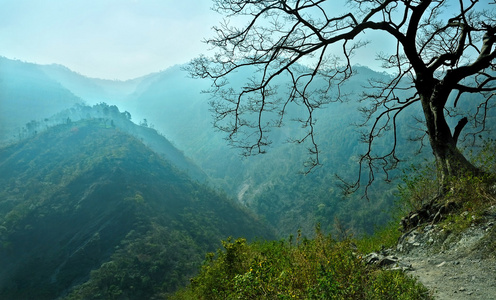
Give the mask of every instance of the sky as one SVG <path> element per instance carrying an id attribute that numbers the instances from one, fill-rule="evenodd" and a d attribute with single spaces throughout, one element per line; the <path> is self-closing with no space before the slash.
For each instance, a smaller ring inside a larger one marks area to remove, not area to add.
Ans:
<path id="1" fill-rule="evenodd" d="M 207 50 L 208 46 L 202 43 L 203 39 L 212 35 L 211 28 L 220 22 L 221 18 L 217 13 L 210 10 L 211 1 L 204 0 L 0 0 L 0 55 L 12 59 L 42 64 L 61 64 L 83 75 L 98 78 L 126 80 L 162 70 L 174 65 L 185 63 Z"/>
<path id="2" fill-rule="evenodd" d="M 59 64 L 88 77 L 117 80 L 125 80 L 135 78 L 165 69 L 178 64 L 183 64 L 202 54 L 207 53 L 209 46 L 201 41 L 214 35 L 212 28 L 221 22 L 222 16 L 211 10 L 212 0 L 0 0 L 0 56 L 38 64 Z M 363 60 L 356 59 L 357 63 L 368 65 L 371 61 L 369 51 Z M 339 0 L 332 0 L 333 6 Z"/>
<path id="3" fill-rule="evenodd" d="M 83 75 L 96 78 L 126 80 L 162 70 L 178 64 L 183 64 L 200 55 L 206 53 L 209 46 L 202 42 L 206 38 L 213 36 L 212 27 L 219 24 L 223 17 L 211 10 L 212 0 L 0 0 L 0 55 L 12 59 L 41 64 L 61 64 Z M 383 40 L 379 32 L 369 32 L 366 38 L 374 41 L 374 45 L 368 47 L 354 57 L 354 62 L 377 70 L 380 63 L 374 61 L 373 52 L 388 52 L 396 46 L 393 40 Z M 335 4 L 340 0 L 329 1 L 333 11 L 345 12 L 346 7 Z"/>

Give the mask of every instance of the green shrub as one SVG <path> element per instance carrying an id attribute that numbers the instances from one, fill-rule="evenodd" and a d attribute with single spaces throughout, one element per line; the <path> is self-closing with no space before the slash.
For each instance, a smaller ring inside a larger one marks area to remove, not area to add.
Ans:
<path id="1" fill-rule="evenodd" d="M 223 249 L 214 254 L 209 254 L 198 276 L 192 279 L 190 286 L 174 295 L 171 299 L 429 299 L 427 290 L 410 277 L 400 271 L 387 271 L 366 265 L 354 248 L 352 240 L 338 241 L 317 231 L 316 237 L 310 240 L 298 235 L 295 243 L 288 241 L 271 241 L 248 243 L 243 239 L 223 241 Z"/>
<path id="2" fill-rule="evenodd" d="M 368 253 L 378 251 L 383 248 L 391 248 L 396 247 L 399 238 L 401 237 L 402 233 L 399 229 L 399 225 L 401 217 L 398 215 L 393 218 L 387 225 L 382 228 L 376 230 L 373 235 L 367 235 L 363 236 L 355 241 L 358 248 L 361 253 Z"/>
<path id="3" fill-rule="evenodd" d="M 371 294 L 367 295 L 366 299 L 376 299 L 407 300 L 428 299 L 428 290 L 411 277 L 405 276 L 403 272 L 396 270 L 397 271 L 378 272 L 372 273 L 373 278 L 371 281 Z"/>
<path id="4" fill-rule="evenodd" d="M 438 194 L 439 186 L 436 175 L 435 163 L 426 161 L 417 165 L 412 165 L 403 171 L 402 182 L 398 187 L 398 206 L 405 212 L 407 212 L 420 209 L 423 205 L 432 199 Z"/>

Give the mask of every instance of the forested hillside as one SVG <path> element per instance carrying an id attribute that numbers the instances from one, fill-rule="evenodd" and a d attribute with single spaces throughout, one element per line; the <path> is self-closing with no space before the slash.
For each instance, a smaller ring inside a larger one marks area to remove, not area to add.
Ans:
<path id="1" fill-rule="evenodd" d="M 115 300 L 351 299 L 456 300 L 496 298 L 496 139 L 496 0 L 313 0 L 106 1 L 25 1 L 3 1 L 0 17 L 0 299 Z"/>
<path id="2" fill-rule="evenodd" d="M 288 139 L 301 136 L 301 126 L 292 120 L 298 117 L 298 107 L 291 107 L 283 127 L 275 129 L 271 135 L 272 146 L 266 154 L 253 157 L 241 157 L 238 149 L 231 148 L 224 139 L 225 135 L 215 130 L 209 104 L 210 95 L 201 92 L 209 88 L 208 82 L 191 79 L 181 66 L 175 67 L 134 80 L 123 82 L 86 78 L 60 66 L 38 66 L 51 79 L 91 103 L 105 102 L 130 112 L 135 123 L 154 128 L 166 137 L 192 161 L 200 167 L 212 184 L 225 191 L 243 205 L 262 216 L 276 228 L 283 238 L 299 229 L 311 234 L 316 223 L 320 222 L 324 231 L 332 231 L 336 224 L 355 233 L 372 232 L 375 226 L 387 222 L 394 202 L 394 194 L 403 169 L 431 157 L 429 149 L 408 141 L 423 136 L 422 125 L 418 121 L 420 111 L 416 109 L 406 110 L 398 119 L 397 153 L 402 161 L 396 171 L 391 172 L 386 184 L 378 171 L 375 182 L 368 192 L 369 199 L 363 198 L 363 189 L 353 195 L 344 197 L 340 188 L 341 183 L 336 174 L 349 182 L 356 180 L 358 173 L 357 156 L 366 150 L 366 144 L 359 143 L 366 128 L 357 127 L 363 120 L 359 110 L 361 104 L 355 101 L 367 88 L 369 79 L 386 80 L 390 75 L 373 71 L 365 67 L 355 66 L 355 74 L 339 91 L 351 101 L 342 103 L 330 103 L 328 107 L 316 112 L 315 137 L 319 146 L 321 166 L 304 176 L 304 162 L 308 158 L 307 145 L 288 143 Z M 392 136 L 385 134 L 376 145 L 376 151 L 382 151 L 393 143 Z M 461 114 L 452 116 L 449 121 L 453 127 L 464 114 L 468 101 L 462 101 L 458 105 Z M 26 132 L 32 131 L 32 124 L 45 126 L 44 118 L 37 120 L 29 126 L 25 123 L 10 119 Z M 232 85 L 241 84 L 244 74 L 234 74 L 230 80 Z M 462 133 L 477 133 L 479 128 L 474 129 L 466 127 Z M 468 136 L 467 145 L 474 139 L 480 139 L 479 134 Z M 105 117 L 105 111 L 102 107 L 99 117 Z M 368 181 L 368 174 L 363 173 L 363 180 Z M 487 125 L 495 123 L 488 120 Z M 58 122 L 64 119 L 59 117 Z"/>
<path id="3" fill-rule="evenodd" d="M 277 228 L 283 237 L 302 229 L 310 235 L 316 223 L 320 222 L 324 231 L 332 231 L 336 223 L 356 233 L 372 232 L 375 225 L 380 225 L 388 220 L 397 184 L 384 184 L 379 176 L 375 186 L 369 192 L 370 201 L 362 197 L 363 190 L 350 197 L 344 197 L 336 174 L 350 181 L 355 180 L 358 174 L 357 157 L 366 150 L 366 145 L 359 142 L 363 128 L 356 126 L 362 120 L 358 109 L 360 105 L 354 102 L 334 103 L 326 109 L 316 112 L 316 129 L 322 166 L 305 175 L 305 162 L 308 158 L 307 145 L 290 144 L 289 140 L 302 135 L 301 125 L 291 120 L 298 118 L 298 107 L 292 107 L 288 112 L 284 126 L 273 131 L 271 137 L 272 145 L 267 153 L 253 157 L 241 157 L 240 150 L 231 148 L 224 139 L 224 135 L 213 127 L 213 119 L 210 114 L 209 95 L 200 92 L 209 88 L 204 81 L 185 78 L 187 74 L 177 69 L 169 69 L 159 74 L 146 90 L 132 94 L 127 101 L 130 109 L 140 115 L 146 115 L 148 122 L 167 136 L 205 171 L 217 185 L 226 191 L 240 202 L 264 217 Z M 351 100 L 361 95 L 369 77 L 382 79 L 388 76 L 363 67 L 357 67 L 357 75 L 340 91 Z M 418 135 L 417 125 L 414 121 L 401 128 L 401 138 L 405 140 Z M 399 153 L 403 152 L 405 161 L 412 159 L 416 152 L 407 142 L 400 146 Z M 240 84 L 243 74 L 234 74 L 231 79 L 231 85 Z M 392 141 L 386 137 L 383 142 L 387 146 Z M 402 172 L 390 174 L 398 178 Z M 420 162 L 424 156 L 417 156 Z M 418 111 L 410 111 L 413 116 Z"/>
<path id="4" fill-rule="evenodd" d="M 41 66 L 34 64 L 15 61 L 0 57 L 0 144 L 15 141 L 25 134 L 34 124 L 30 121 L 40 122 L 61 110 L 72 107 L 74 104 L 83 102 L 83 100 L 75 95 L 68 89 L 63 86 L 58 82 L 53 80 L 43 71 Z"/>
<path id="5" fill-rule="evenodd" d="M 391 170 L 386 178 L 379 168 L 375 169 L 375 181 L 364 198 L 364 190 L 358 190 L 355 194 L 344 196 L 341 187 L 343 183 L 336 175 L 350 183 L 357 179 L 359 172 L 358 157 L 367 150 L 366 135 L 369 128 L 359 126 L 365 120 L 360 110 L 367 104 L 356 101 L 366 93 L 371 93 L 370 80 L 385 81 L 393 75 L 385 73 L 378 73 L 366 67 L 355 66 L 353 76 L 337 90 L 329 89 L 329 94 L 341 93 L 347 101 L 329 104 L 325 108 L 315 111 L 315 136 L 319 149 L 320 166 L 305 174 L 305 162 L 308 158 L 308 145 L 289 142 L 303 136 L 300 122 L 293 122 L 300 117 L 301 107 L 294 105 L 289 107 L 282 127 L 273 129 L 269 136 L 271 144 L 266 154 L 250 157 L 241 157 L 241 150 L 229 146 L 225 140 L 226 136 L 214 128 L 209 104 L 211 95 L 200 92 L 209 89 L 207 82 L 187 78 L 187 73 L 177 68 L 172 68 L 155 75 L 145 90 L 134 93 L 125 101 L 131 111 L 147 116 L 147 121 L 168 137 L 203 169 L 217 185 L 226 191 L 240 202 L 264 217 L 277 228 L 283 238 L 301 228 L 306 233 L 311 234 L 316 223 L 320 222 L 326 232 L 335 232 L 334 227 L 338 225 L 355 233 L 372 233 L 375 227 L 384 224 L 389 220 L 397 189 L 404 171 L 416 164 L 432 159 L 422 122 L 422 113 L 420 107 L 408 107 L 396 118 L 397 136 L 393 136 L 392 132 L 385 132 L 375 145 L 375 154 L 389 151 L 392 144 L 396 143 L 396 154 L 401 161 L 397 169 Z M 481 124 L 476 128 L 465 127 L 460 142 L 469 151 L 472 142 L 486 139 L 491 136 L 494 114 L 486 115 L 486 133 L 481 132 Z M 452 129 L 462 117 L 469 116 L 465 111 L 478 109 L 470 106 L 470 99 L 463 98 L 458 104 L 458 113 L 449 116 L 448 121 Z M 236 73 L 228 77 L 230 86 L 241 85 L 245 78 L 253 75 Z M 369 176 L 365 169 L 362 174 L 363 186 L 368 182 Z M 395 93 L 399 97 L 403 97 L 401 89 Z M 280 87 L 286 86 L 282 77 Z M 449 101 L 453 102 L 455 98 L 453 94 Z"/>
<path id="6" fill-rule="evenodd" d="M 68 299 L 109 299 L 119 296 L 132 299 L 148 299 L 174 291 L 179 286 L 183 286 L 196 271 L 205 253 L 218 247 L 220 240 L 230 236 L 239 236 L 272 238 L 270 230 L 240 206 L 206 186 L 191 179 L 186 172 L 146 146 L 139 138 L 129 134 L 127 129 L 103 118 L 91 118 L 75 122 L 70 120 L 0 150 L 0 272 L 0 299 L 52 299 L 69 294 Z"/>

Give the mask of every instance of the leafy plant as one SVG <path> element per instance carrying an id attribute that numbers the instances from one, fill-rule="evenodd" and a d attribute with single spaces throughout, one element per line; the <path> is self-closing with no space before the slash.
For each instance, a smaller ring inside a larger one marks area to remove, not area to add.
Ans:
<path id="1" fill-rule="evenodd" d="M 426 289 L 404 273 L 397 271 L 387 271 L 366 265 L 359 254 L 355 251 L 351 240 L 337 241 L 317 230 L 315 238 L 308 239 L 298 235 L 296 241 L 291 240 L 271 241 L 248 243 L 243 239 L 223 241 L 223 250 L 218 250 L 217 254 L 209 254 L 198 276 L 193 279 L 190 286 L 174 295 L 171 299 L 365 299 L 430 299 Z"/>
<path id="2" fill-rule="evenodd" d="M 435 163 L 424 161 L 418 165 L 412 164 L 410 167 L 403 170 L 402 183 L 398 187 L 398 205 L 406 211 L 417 210 L 421 208 L 423 204 L 424 204 L 435 197 L 439 190 L 436 177 L 436 172 Z"/>
<path id="3" fill-rule="evenodd" d="M 452 232 L 461 232 L 473 224 L 478 222 L 487 208 L 496 203 L 496 192 L 495 188 L 496 176 L 495 172 L 496 168 L 496 153 L 495 155 L 496 144 L 494 140 L 489 139 L 485 141 L 481 147 L 477 148 L 471 148 L 468 155 L 480 171 L 477 175 L 472 172 L 459 172 L 459 176 L 453 176 L 445 178 L 446 186 L 446 190 L 437 190 L 437 181 L 435 169 L 432 163 L 425 162 L 417 165 L 413 165 L 408 169 L 404 171 L 403 184 L 399 186 L 399 206 L 404 208 L 407 211 L 413 211 L 418 210 L 427 202 L 435 201 L 451 208 L 444 212 L 445 219 L 441 221 L 441 226 Z"/>

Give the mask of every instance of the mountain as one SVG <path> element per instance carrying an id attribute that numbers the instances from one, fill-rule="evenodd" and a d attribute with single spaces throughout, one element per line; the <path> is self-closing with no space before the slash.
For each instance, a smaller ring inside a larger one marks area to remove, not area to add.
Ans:
<path id="1" fill-rule="evenodd" d="M 308 155 L 307 144 L 288 143 L 288 139 L 305 136 L 300 123 L 292 121 L 304 117 L 304 108 L 292 103 L 288 107 L 284 125 L 279 128 L 273 128 L 268 138 L 273 143 L 265 154 L 252 157 L 240 157 L 240 151 L 229 147 L 224 139 L 228 135 L 213 128 L 213 118 L 210 114 L 210 94 L 201 93 L 209 88 L 209 81 L 189 79 L 186 72 L 177 67 L 155 74 L 153 81 L 147 84 L 147 89 L 131 94 L 126 102 L 132 114 L 147 115 L 147 120 L 197 163 L 217 185 L 234 197 L 241 203 L 271 223 L 283 237 L 300 230 L 310 235 L 318 222 L 326 232 L 337 233 L 336 227 L 355 234 L 370 233 L 390 220 L 398 185 L 403 175 L 402 170 L 432 157 L 422 120 L 423 116 L 420 105 L 412 105 L 402 111 L 394 120 L 397 132 L 386 131 L 374 143 L 374 155 L 390 153 L 392 145 L 396 145 L 395 154 L 401 160 L 397 169 L 390 172 L 387 179 L 379 166 L 375 165 L 374 184 L 368 191 L 368 199 L 364 198 L 363 189 L 352 195 L 344 196 L 340 187 L 343 183 L 336 175 L 348 182 L 354 182 L 360 174 L 365 186 L 370 175 L 364 169 L 361 173 L 358 164 L 359 157 L 367 151 L 368 145 L 362 142 L 371 126 L 360 127 L 355 125 L 365 121 L 359 109 L 371 102 L 358 102 L 363 93 L 370 93 L 369 81 L 387 82 L 393 75 L 377 72 L 362 66 L 354 66 L 355 75 L 341 86 L 339 92 L 346 95 L 349 101 L 332 103 L 314 112 L 315 139 L 319 147 L 319 157 L 322 165 L 308 174 L 302 174 Z M 463 133 L 467 138 L 464 142 L 460 141 L 461 147 L 471 151 L 472 142 L 491 137 L 491 131 L 480 135 L 481 119 L 487 120 L 485 129 L 495 128 L 496 122 L 494 110 L 486 115 L 481 113 L 482 109 L 473 104 L 476 96 L 464 94 L 455 112 L 447 112 L 449 125 L 454 128 L 461 117 L 479 115 L 470 123 L 479 126 L 475 128 L 466 127 Z M 253 71 L 239 72 L 227 78 L 231 87 L 242 86 L 245 79 L 257 73 L 253 67 Z M 400 89 L 394 94 L 401 99 L 405 99 L 411 96 Z M 280 92 L 285 93 L 285 82 L 280 78 L 277 84 L 281 87 Z M 329 94 L 337 93 L 336 87 L 329 89 Z M 422 143 L 411 140 L 423 137 Z M 455 94 L 449 99 L 454 102 Z"/>
<path id="2" fill-rule="evenodd" d="M 369 191 L 369 200 L 363 199 L 363 191 L 344 198 L 339 187 L 342 183 L 335 174 L 349 181 L 356 180 L 359 170 L 357 162 L 360 154 L 367 150 L 366 144 L 359 142 L 367 128 L 359 128 L 355 125 L 363 120 L 358 110 L 360 104 L 355 99 L 365 91 L 369 79 L 387 80 L 390 75 L 376 72 L 360 65 L 355 67 L 356 74 L 342 87 L 341 92 L 349 95 L 350 102 L 332 103 L 325 108 L 314 112 L 316 139 L 319 146 L 321 167 L 315 169 L 309 174 L 301 174 L 305 161 L 308 157 L 307 146 L 286 142 L 292 137 L 302 136 L 301 124 L 290 121 L 302 111 L 298 106 L 293 107 L 283 127 L 273 129 L 270 138 L 273 143 L 266 154 L 253 157 L 241 157 L 239 150 L 231 148 L 224 139 L 227 135 L 214 129 L 209 103 L 211 95 L 202 92 L 210 87 L 209 81 L 189 78 L 182 65 L 124 82 L 87 78 L 60 66 L 37 66 L 54 82 L 90 103 L 105 102 L 130 112 L 134 122 L 152 127 L 162 134 L 187 157 L 199 167 L 214 185 L 269 222 L 279 231 L 280 236 L 284 237 L 300 229 L 305 233 L 311 234 L 316 223 L 320 223 L 323 230 L 327 232 L 333 231 L 336 224 L 355 233 L 372 232 L 376 226 L 387 222 L 394 203 L 394 193 L 402 175 L 400 170 L 430 157 L 428 146 L 422 148 L 423 152 L 419 156 L 417 144 L 408 141 L 424 134 L 423 126 L 417 120 L 422 118 L 420 107 L 411 106 L 402 112 L 398 118 L 397 153 L 402 160 L 398 170 L 390 174 L 390 183 L 383 182 L 377 172 L 374 185 Z M 378 152 L 387 152 L 394 143 L 394 136 L 389 131 L 374 145 Z M 37 123 L 17 123 L 19 127 L 25 126 L 25 133 L 46 125 L 41 118 Z M 233 85 L 240 85 L 248 75 L 238 73 L 229 78 Z M 463 114 L 450 117 L 450 125 L 454 127 Z M 463 100 L 458 104 L 458 108 L 469 107 L 471 102 Z M 495 124 L 493 115 L 487 115 L 488 125 Z M 467 126 L 464 132 L 478 133 Z M 369 175 L 364 172 L 361 177 L 366 181 Z M 473 134 L 474 138 L 479 139 L 478 134 Z"/>
<path id="3" fill-rule="evenodd" d="M 137 125 L 131 121 L 131 114 L 126 111 L 121 113 L 116 105 L 109 105 L 105 103 L 100 103 L 92 106 L 84 105 L 77 105 L 68 110 L 64 110 L 56 114 L 49 118 L 45 119 L 45 123 L 52 124 L 59 124 L 88 119 L 99 119 L 107 125 L 121 129 L 139 139 L 148 147 L 163 157 L 176 167 L 187 173 L 190 177 L 201 182 L 205 182 L 208 176 L 191 160 L 184 155 L 182 151 L 178 150 L 168 139 L 158 133 L 155 129 L 151 128 L 146 124 Z M 43 127 L 35 128 L 34 132 L 40 132 L 44 130 Z"/>
<path id="4" fill-rule="evenodd" d="M 281 236 L 286 236 L 300 229 L 309 234 L 313 233 L 313 227 L 319 222 L 325 231 L 332 231 L 336 218 L 346 227 L 356 232 L 373 232 L 374 225 L 383 223 L 389 219 L 388 211 L 393 205 L 393 195 L 396 185 L 379 184 L 370 191 L 371 202 L 361 198 L 362 194 L 344 200 L 338 186 L 341 182 L 334 176 L 337 174 L 350 180 L 355 179 L 358 172 L 356 161 L 359 154 L 365 151 L 367 145 L 359 143 L 361 134 L 353 124 L 359 122 L 358 105 L 352 101 L 345 103 L 334 103 L 325 109 L 315 112 L 317 138 L 320 148 L 320 158 L 323 166 L 314 170 L 309 174 L 302 174 L 304 163 L 308 157 L 307 146 L 287 142 L 291 137 L 302 136 L 301 124 L 291 121 L 291 117 L 287 117 L 284 127 L 273 129 L 270 138 L 274 142 L 266 154 L 253 157 L 240 157 L 240 151 L 231 148 L 224 139 L 226 135 L 213 127 L 213 118 L 210 113 L 209 95 L 200 92 L 209 88 L 209 81 L 191 79 L 178 66 L 156 74 L 145 90 L 131 94 L 125 101 L 133 115 L 147 116 L 147 121 L 152 124 L 206 172 L 214 183 L 234 197 L 241 203 L 265 218 L 278 230 Z M 357 75 L 343 87 L 342 92 L 359 95 L 370 76 L 384 78 L 389 75 L 375 72 L 365 67 L 357 67 Z M 229 79 L 233 85 L 240 85 L 243 79 L 243 74 L 238 74 Z M 402 138 L 411 134 L 411 130 L 402 134 Z M 297 107 L 292 112 L 296 117 L 298 112 Z M 405 155 L 413 153 L 409 149 Z M 409 145 L 402 145 L 404 150 Z"/>
<path id="5" fill-rule="evenodd" d="M 120 100 L 124 99 L 130 94 L 134 92 L 143 81 L 150 77 L 153 77 L 153 74 L 130 80 L 125 81 L 90 78 L 84 76 L 69 69 L 64 66 L 56 64 L 40 66 L 44 73 L 52 80 L 63 86 L 79 97 L 83 99 L 89 104 L 94 104 L 111 100 Z"/>
<path id="6" fill-rule="evenodd" d="M 40 65 L 13 60 L 0 57 L 0 143 L 10 142 L 16 140 L 22 133 L 22 126 L 33 120 L 39 121 L 56 113 L 63 109 L 67 109 L 78 103 L 83 103 L 82 99 L 74 94 L 58 82 L 50 78 L 42 69 Z"/>
<path id="7" fill-rule="evenodd" d="M 308 156 L 306 146 L 287 143 L 288 138 L 302 135 L 301 126 L 288 118 L 284 127 L 275 129 L 270 137 L 274 143 L 266 155 L 242 158 L 239 151 L 231 148 L 224 139 L 225 135 L 213 128 L 208 95 L 201 92 L 209 88 L 209 82 L 204 80 L 194 80 L 179 66 L 125 82 L 109 81 L 87 78 L 60 66 L 38 66 L 52 80 L 92 104 L 100 99 L 111 105 L 116 105 L 132 114 L 134 122 L 154 127 L 205 172 L 211 182 L 250 209 L 263 217 L 279 230 L 280 236 L 287 236 L 299 229 L 311 234 L 316 223 L 320 222 L 323 229 L 327 231 L 332 229 L 336 219 L 355 232 L 373 231 L 374 225 L 388 221 L 388 210 L 392 207 L 394 186 L 379 185 L 371 195 L 372 201 L 361 200 L 359 196 L 344 201 L 337 184 L 335 173 L 352 180 L 357 174 L 356 157 L 365 150 L 365 145 L 358 143 L 360 134 L 352 124 L 357 122 L 357 105 L 353 102 L 330 105 L 328 109 L 316 112 L 318 138 L 323 166 L 308 175 L 301 174 L 305 160 Z M 342 91 L 359 94 L 370 76 L 384 78 L 387 74 L 377 73 L 364 67 L 357 67 L 357 74 Z M 230 80 L 239 86 L 246 75 L 236 74 Z M 297 117 L 298 106 L 292 112 Z"/>
<path id="8" fill-rule="evenodd" d="M 91 118 L 78 121 L 68 120 L 0 150 L 0 299 L 54 299 L 60 297 L 71 299 L 111 299 L 115 297 L 130 299 L 148 299 L 169 293 L 184 285 L 197 269 L 205 252 L 217 248 L 220 240 L 230 236 L 237 236 L 272 238 L 270 230 L 244 209 L 224 196 L 191 178 L 172 163 L 145 145 L 141 139 L 103 118 Z"/>

